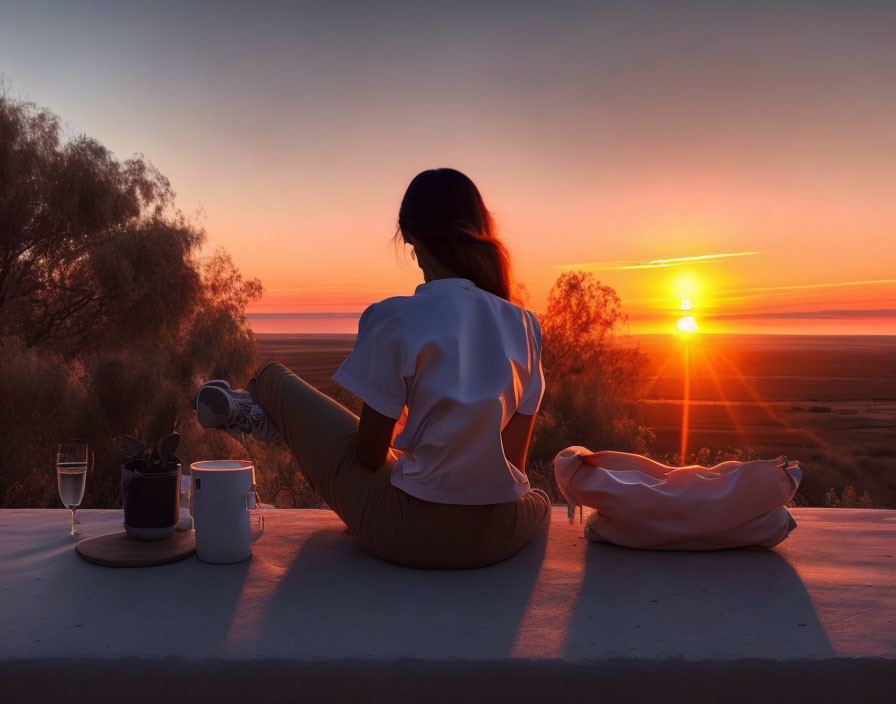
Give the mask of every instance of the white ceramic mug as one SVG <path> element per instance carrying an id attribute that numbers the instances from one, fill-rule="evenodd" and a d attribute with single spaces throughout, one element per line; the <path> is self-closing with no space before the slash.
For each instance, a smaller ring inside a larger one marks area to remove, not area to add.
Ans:
<path id="1" fill-rule="evenodd" d="M 198 558 L 205 562 L 221 564 L 240 562 L 252 556 L 251 543 L 258 539 L 263 531 L 263 517 L 254 531 L 250 525 L 250 510 L 256 509 L 256 500 L 253 463 L 245 460 L 216 460 L 191 463 L 191 512 L 194 522 Z"/>

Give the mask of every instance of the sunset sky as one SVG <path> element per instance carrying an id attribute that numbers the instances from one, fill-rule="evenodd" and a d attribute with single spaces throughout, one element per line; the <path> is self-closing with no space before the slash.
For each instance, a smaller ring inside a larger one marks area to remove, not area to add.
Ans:
<path id="1" fill-rule="evenodd" d="M 682 298 L 688 298 L 701 332 L 896 333 L 896 2 L 714 2 L 451 3 L 437 11 L 430 3 L 26 2 L 0 2 L 0 67 L 8 93 L 50 108 L 62 117 L 70 134 L 88 133 L 123 158 L 140 151 L 171 179 L 181 209 L 203 221 L 211 246 L 225 246 L 246 276 L 259 276 L 268 292 L 252 310 L 257 330 L 355 331 L 357 313 L 376 299 L 410 292 L 422 279 L 411 261 L 400 264 L 391 243 L 399 202 L 409 181 L 419 170 L 446 165 L 462 170 L 478 184 L 515 259 L 517 274 L 529 290 L 529 307 L 541 311 L 552 283 L 565 269 L 587 269 L 619 292 L 635 333 L 672 332 Z"/>

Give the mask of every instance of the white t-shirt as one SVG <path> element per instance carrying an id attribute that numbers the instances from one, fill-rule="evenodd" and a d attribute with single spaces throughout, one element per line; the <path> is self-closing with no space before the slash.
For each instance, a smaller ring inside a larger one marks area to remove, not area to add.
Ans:
<path id="1" fill-rule="evenodd" d="M 442 278 L 418 285 L 413 296 L 395 296 L 369 306 L 361 316 L 354 349 L 331 378 L 381 414 L 398 420 L 406 412 L 406 423 L 392 445 L 402 452 L 391 473 L 391 484 L 412 495 L 430 502 L 473 505 L 513 502 L 530 490 L 528 480 L 504 455 L 501 432 L 514 413 L 535 415 L 545 390 L 541 361 L 541 332 L 534 314 L 475 286 L 468 278 Z"/>

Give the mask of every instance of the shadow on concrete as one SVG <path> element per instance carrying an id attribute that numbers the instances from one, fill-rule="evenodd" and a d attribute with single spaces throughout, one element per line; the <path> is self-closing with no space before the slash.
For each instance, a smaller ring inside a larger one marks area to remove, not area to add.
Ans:
<path id="1" fill-rule="evenodd" d="M 29 529 L 23 521 L 6 535 L 9 559 L 5 551 L 0 575 L 5 579 L 13 574 L 22 586 L 17 602 L 6 593 L 6 608 L 20 612 L 34 620 L 33 637 L 20 637 L 19 654 L 25 657 L 31 652 L 67 657 L 86 653 L 109 655 L 123 652 L 163 654 L 194 649 L 194 643 L 202 643 L 200 655 L 214 653 L 227 634 L 230 615 L 237 606 L 250 562 L 228 565 L 209 565 L 191 557 L 179 562 L 146 568 L 115 568 L 88 563 L 76 554 L 73 540 L 68 534 L 69 516 L 61 515 Z M 85 512 L 80 528 L 82 539 L 121 530 L 121 512 Z M 65 637 L 49 638 L 51 626 Z M 184 624 L 195 624 L 187 630 Z"/>
<path id="2" fill-rule="evenodd" d="M 711 651 L 713 659 L 769 658 L 773 660 L 836 656 L 803 582 L 786 558 L 773 551 L 729 550 L 702 553 L 634 550 L 607 544 L 590 544 L 586 550 L 585 573 L 564 649 L 568 658 L 592 653 L 625 658 L 699 657 Z"/>
<path id="3" fill-rule="evenodd" d="M 539 535 L 518 553 L 500 564 L 474 570 L 445 571 L 412 569 L 387 563 L 366 552 L 353 536 L 338 528 L 319 530 L 307 536 L 286 568 L 264 606 L 257 637 L 263 640 L 265 652 L 314 657 L 355 658 L 500 658 L 509 655 L 546 552 L 549 521 L 545 521 Z"/>

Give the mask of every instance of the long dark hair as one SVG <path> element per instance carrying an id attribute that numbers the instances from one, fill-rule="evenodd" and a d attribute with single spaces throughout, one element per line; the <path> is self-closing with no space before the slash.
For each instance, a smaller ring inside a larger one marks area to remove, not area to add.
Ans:
<path id="1" fill-rule="evenodd" d="M 409 185 L 400 205 L 397 236 L 408 242 L 408 236 L 422 243 L 438 262 L 462 278 L 466 278 L 482 289 L 507 300 L 511 300 L 512 280 L 509 253 L 497 236 L 494 221 L 474 183 L 463 173 L 451 168 L 439 168 L 420 172 Z"/>

